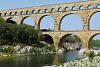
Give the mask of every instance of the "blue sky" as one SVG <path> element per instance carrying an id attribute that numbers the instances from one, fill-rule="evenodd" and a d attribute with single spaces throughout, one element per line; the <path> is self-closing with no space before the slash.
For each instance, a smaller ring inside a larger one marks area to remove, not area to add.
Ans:
<path id="1" fill-rule="evenodd" d="M 23 7 L 31 7 L 31 6 L 41 6 L 41 5 L 49 5 L 49 4 L 60 4 L 60 3 L 66 3 L 66 2 L 68 3 L 68 2 L 77 2 L 80 1 L 80 0 L 2 0 L 0 1 L 0 11 L 1 9 L 3 10 L 3 9 L 21 8 L 22 7 L 23 8 Z M 86 1 L 86 0 L 83 0 L 83 1 Z M 82 1 L 82 0 L 81 0 Z"/>
<path id="2" fill-rule="evenodd" d="M 0 10 L 12 9 L 19 8 L 27 7 L 38 6 L 46 5 L 55 4 L 67 3 L 72 2 L 86 1 L 88 0 L 1 0 L 0 3 Z M 61 30 L 70 30 L 71 29 L 72 30 L 82 28 L 82 22 L 79 16 L 73 15 L 71 16 L 67 16 L 61 21 L 63 22 L 61 26 Z M 48 16 L 49 17 L 44 17 L 41 22 L 41 28 L 45 28 L 44 27 L 53 29 L 55 27 L 52 26 L 54 22 L 52 17 Z M 98 17 L 100 17 L 100 13 L 96 13 L 98 14 L 95 14 L 92 18 L 90 22 L 91 22 L 90 26 L 91 24 L 91 30 L 92 28 L 96 29 L 100 29 L 100 24 Z M 34 26 L 34 23 L 32 22 L 35 22 L 31 20 L 33 19 L 27 18 L 24 22 L 24 23 L 29 24 L 33 24 Z M 95 21 L 99 23 L 99 24 L 94 24 Z M 74 22 L 77 22 L 75 23 L 72 25 L 70 25 Z M 52 20 L 50 21 L 48 23 L 48 20 Z M 100 38 L 100 36 L 97 37 Z"/>

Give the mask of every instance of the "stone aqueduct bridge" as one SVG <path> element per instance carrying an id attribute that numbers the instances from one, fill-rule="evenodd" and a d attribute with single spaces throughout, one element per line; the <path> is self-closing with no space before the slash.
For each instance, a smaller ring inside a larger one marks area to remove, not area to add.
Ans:
<path id="1" fill-rule="evenodd" d="M 32 17 L 30 18 L 34 19 L 35 23 L 35 27 L 36 29 L 40 29 L 40 22 L 43 17 L 47 16 L 51 16 L 53 17 L 55 22 L 54 25 L 54 31 L 50 32 L 43 32 L 43 34 L 49 34 L 53 39 L 55 48 L 58 48 L 58 45 L 60 40 L 63 36 L 67 34 L 71 34 L 76 35 L 81 39 L 83 48 L 89 48 L 90 43 L 89 45 L 89 43 L 92 37 L 100 33 L 100 31 L 98 30 L 89 30 L 89 21 L 91 17 L 94 13 L 99 12 L 100 10 L 98 7 L 99 5 L 100 7 L 100 0 L 90 0 L 86 2 L 67 3 L 63 4 L 58 4 L 46 6 L 38 6 L 27 8 L 12 9 L 8 10 L 1 10 L 0 12 L 0 16 L 5 20 L 7 20 L 9 18 L 14 18 L 12 17 L 16 18 L 17 25 L 18 24 L 22 24 L 24 19 L 28 17 Z M 67 15 L 72 14 L 76 14 L 80 16 L 82 20 L 83 24 L 83 30 L 79 31 L 60 31 L 60 23 L 62 19 L 67 13 Z M 92 6 L 93 6 L 93 9 L 87 9 Z M 81 8 L 84 7 L 84 9 Z"/>

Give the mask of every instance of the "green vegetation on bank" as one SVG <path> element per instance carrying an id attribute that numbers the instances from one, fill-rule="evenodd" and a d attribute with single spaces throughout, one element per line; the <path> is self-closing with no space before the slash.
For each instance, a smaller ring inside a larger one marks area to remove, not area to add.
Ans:
<path id="1" fill-rule="evenodd" d="M 26 44 L 27 45 L 31 45 L 37 43 L 41 42 L 40 41 L 40 39 L 41 33 L 37 30 L 36 30 L 31 26 L 23 25 L 19 25 L 7 23 L 3 23 L 1 24 L 0 22 L 0 45 L 16 45 L 18 43 Z"/>
<path id="2" fill-rule="evenodd" d="M 94 48 L 100 48 L 100 40 L 92 40 L 91 44 L 93 47 Z"/>
<path id="3" fill-rule="evenodd" d="M 50 51 L 53 50 L 54 52 L 54 47 L 52 46 L 50 46 L 46 43 L 42 43 L 41 40 L 43 38 L 42 33 L 38 30 L 37 30 L 33 28 L 35 27 L 24 24 L 19 25 L 15 24 L 14 25 L 14 21 L 9 21 L 11 22 L 5 21 L 1 18 L 0 19 L 0 46 L 9 45 L 9 46 L 13 46 L 20 45 L 22 47 L 29 46 L 33 46 L 33 51 L 39 52 L 42 52 L 43 49 L 46 49 Z M 0 52 L 5 53 L 13 53 L 13 51 L 14 53 L 13 48 L 8 48 L 6 49 L 0 48 Z M 41 51 L 39 51 L 38 47 L 39 48 L 41 48 Z"/>
<path id="4" fill-rule="evenodd" d="M 88 50 L 90 51 L 86 53 L 88 58 L 89 58 L 89 61 L 92 62 L 92 61 L 96 55 L 95 55 L 94 51 Z"/>
<path id="5" fill-rule="evenodd" d="M 41 34 L 42 36 L 41 32 L 33 28 L 35 27 L 23 24 L 22 25 L 12 24 L 12 22 L 10 23 L 5 22 L 1 17 L 0 20 L 0 45 L 17 45 L 15 44 L 19 43 L 27 45 L 38 44 L 36 45 L 40 46 L 42 45 L 37 45 L 40 44 Z"/>
<path id="6" fill-rule="evenodd" d="M 72 43 L 81 42 L 80 38 L 78 36 L 70 34 L 66 35 L 64 36 L 66 37 L 64 37 L 66 41 L 67 42 Z"/>

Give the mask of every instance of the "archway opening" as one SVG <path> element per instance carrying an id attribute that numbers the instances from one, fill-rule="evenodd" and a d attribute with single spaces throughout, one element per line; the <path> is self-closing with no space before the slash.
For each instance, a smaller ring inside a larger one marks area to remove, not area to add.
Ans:
<path id="1" fill-rule="evenodd" d="M 22 20 L 22 23 L 26 25 L 33 26 L 35 26 L 35 23 L 32 18 L 31 18 L 27 16 L 28 17 L 24 17 Z"/>
<path id="2" fill-rule="evenodd" d="M 42 37 L 41 41 L 47 43 L 45 44 L 53 45 L 54 41 L 53 43 L 53 38 L 49 35 L 48 34 L 44 34 Z"/>
<path id="3" fill-rule="evenodd" d="M 73 10 L 77 10 L 76 6 L 72 6 L 71 9 L 71 10 L 75 11 Z"/>
<path id="4" fill-rule="evenodd" d="M 83 22 L 81 20 L 80 16 L 79 16 L 75 14 L 66 14 L 68 15 L 63 16 L 59 25 L 61 25 L 59 27 L 61 31 L 76 31 L 83 30 Z"/>
<path id="5" fill-rule="evenodd" d="M 64 10 L 65 11 L 67 11 L 71 9 L 69 7 L 65 7 Z"/>
<path id="6" fill-rule="evenodd" d="M 100 8 L 100 4 L 98 4 L 97 3 L 96 8 Z"/>
<path id="7" fill-rule="evenodd" d="M 43 49 L 47 51 L 46 52 L 50 51 L 53 52 L 51 51 L 55 52 L 54 42 L 52 36 L 48 34 L 43 34 L 40 39 L 40 44 L 38 45 L 42 46 Z"/>
<path id="8" fill-rule="evenodd" d="M 89 43 L 89 47 L 93 49 L 100 49 L 100 34 L 97 34 L 93 35 L 90 39 Z"/>
<path id="9" fill-rule="evenodd" d="M 64 48 L 66 50 L 64 51 L 76 50 L 80 50 L 82 48 L 82 44 L 81 40 L 78 36 L 70 34 L 67 34 L 63 36 L 60 40 L 59 44 L 59 48 Z"/>
<path id="10" fill-rule="evenodd" d="M 53 8 L 49 11 L 54 12 L 56 12 L 56 10 L 57 9 Z"/>
<path id="11" fill-rule="evenodd" d="M 44 12 L 44 13 L 48 13 L 49 11 L 49 9 L 45 9 Z"/>
<path id="12" fill-rule="evenodd" d="M 41 31 L 53 31 L 54 29 L 54 19 L 50 16 L 44 16 L 40 19 L 39 24 L 39 26 Z"/>
<path id="13" fill-rule="evenodd" d="M 65 10 L 61 7 L 59 7 L 58 10 L 58 12 L 61 12 Z"/>
<path id="14" fill-rule="evenodd" d="M 82 4 L 79 8 L 80 11 L 84 10 L 84 6 Z"/>
<path id="15" fill-rule="evenodd" d="M 94 13 L 90 16 L 89 25 L 89 30 L 100 30 L 100 21 L 99 16 L 100 18 L 100 12 L 96 12 Z"/>
<path id="16" fill-rule="evenodd" d="M 10 18 L 9 18 L 5 21 L 8 23 L 17 24 L 16 21 L 16 19 L 12 17 Z"/>
<path id="17" fill-rule="evenodd" d="M 93 6 L 92 5 L 88 5 L 87 8 L 87 9 L 92 10 L 93 8 Z"/>

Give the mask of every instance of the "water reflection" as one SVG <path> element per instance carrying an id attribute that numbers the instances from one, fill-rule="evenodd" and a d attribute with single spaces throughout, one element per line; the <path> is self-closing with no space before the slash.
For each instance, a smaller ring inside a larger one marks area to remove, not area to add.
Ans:
<path id="1" fill-rule="evenodd" d="M 41 55 L 27 56 L 17 56 L 15 57 L 11 60 L 5 59 L 0 61 L 0 67 L 40 67 L 44 65 L 49 65 L 56 64 L 57 65 L 68 61 L 72 61 L 75 60 L 78 55 L 78 53 L 77 55 L 78 51 L 72 51 L 62 54 L 59 55 L 55 54 Z"/>

